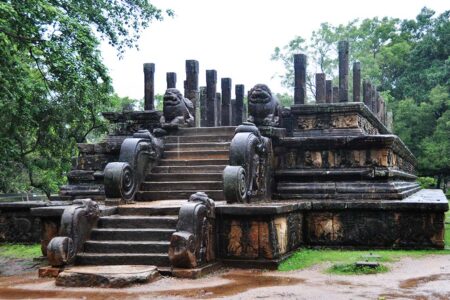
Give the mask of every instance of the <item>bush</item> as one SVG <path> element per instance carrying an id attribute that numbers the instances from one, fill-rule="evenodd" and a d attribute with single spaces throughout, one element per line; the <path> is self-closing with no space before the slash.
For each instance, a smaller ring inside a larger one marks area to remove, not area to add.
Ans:
<path id="1" fill-rule="evenodd" d="M 437 180 L 435 178 L 431 177 L 419 177 L 418 176 L 417 181 L 421 187 L 421 188 L 425 189 L 434 188 L 436 187 Z"/>

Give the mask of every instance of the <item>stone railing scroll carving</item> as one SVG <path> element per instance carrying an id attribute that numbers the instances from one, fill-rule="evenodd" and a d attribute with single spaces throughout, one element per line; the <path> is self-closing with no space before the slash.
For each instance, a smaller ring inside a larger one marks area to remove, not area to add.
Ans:
<path id="1" fill-rule="evenodd" d="M 169 258 L 173 267 L 180 268 L 195 268 L 215 260 L 215 202 L 202 192 L 198 192 L 191 195 L 188 202 L 182 205 L 179 212 L 179 217 L 177 227 L 177 231 L 172 235 L 169 248 Z"/>
<path id="2" fill-rule="evenodd" d="M 107 198 L 119 198 L 126 202 L 132 201 L 141 184 L 145 178 L 145 175 L 160 158 L 163 150 L 163 144 L 161 140 L 155 137 L 147 130 L 140 130 L 130 138 L 125 139 L 121 146 L 119 161 L 117 162 L 108 163 L 105 168 L 104 173 L 105 194 Z"/>
<path id="3" fill-rule="evenodd" d="M 235 135 L 232 140 L 230 147 L 230 156 L 229 165 L 225 168 L 223 174 L 225 200 L 229 203 L 242 202 L 249 202 L 253 200 L 263 200 L 270 197 L 271 187 L 272 151 L 271 140 L 261 135 L 259 129 L 253 124 L 247 122 L 236 128 Z"/>
<path id="4" fill-rule="evenodd" d="M 89 238 L 92 228 L 95 226 L 100 214 L 99 208 L 96 202 L 89 199 L 82 199 L 72 202 L 75 204 L 65 208 L 61 220 L 61 226 L 59 232 L 59 236 L 53 238 L 47 246 L 47 256 L 49 264 L 55 267 L 59 267 L 68 264 L 72 263 L 76 255 L 82 248 L 85 241 Z"/>

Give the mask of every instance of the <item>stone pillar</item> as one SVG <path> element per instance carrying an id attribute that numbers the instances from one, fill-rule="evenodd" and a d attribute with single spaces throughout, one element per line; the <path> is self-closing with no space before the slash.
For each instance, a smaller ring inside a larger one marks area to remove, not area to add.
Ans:
<path id="1" fill-rule="evenodd" d="M 316 89 L 316 102 L 317 104 L 326 102 L 326 77 L 324 73 L 318 73 L 315 75 Z"/>
<path id="2" fill-rule="evenodd" d="M 199 86 L 199 65 L 198 61 L 194 60 L 186 60 L 185 64 L 186 72 L 185 93 L 185 97 L 191 100 L 194 106 L 195 116 L 194 115 L 196 127 L 200 125 L 197 119 L 198 112 L 198 108 Z"/>
<path id="3" fill-rule="evenodd" d="M 234 116 L 234 120 L 235 120 L 233 125 L 238 125 L 242 124 L 244 117 L 244 97 L 245 89 L 244 85 L 240 84 L 239 85 L 235 85 L 236 107 L 236 113 Z"/>
<path id="4" fill-rule="evenodd" d="M 370 101 L 371 94 L 370 90 L 371 90 L 370 82 L 367 80 L 363 80 L 363 101 L 365 105 L 369 108 L 371 108 L 371 99 Z"/>
<path id="5" fill-rule="evenodd" d="M 348 102 L 348 84 L 349 62 L 349 45 L 348 41 L 339 41 L 338 47 L 339 63 L 339 102 Z"/>
<path id="6" fill-rule="evenodd" d="M 217 92 L 216 94 L 215 105 L 215 113 L 216 119 L 215 126 L 217 127 L 221 126 L 222 121 L 221 108 L 221 93 Z"/>
<path id="7" fill-rule="evenodd" d="M 333 87 L 332 94 L 332 103 L 338 103 L 339 101 L 339 87 L 335 87 L 337 86 Z"/>
<path id="8" fill-rule="evenodd" d="M 326 103 L 332 103 L 333 95 L 333 93 L 332 80 L 326 80 Z"/>
<path id="9" fill-rule="evenodd" d="M 231 94 L 232 82 L 231 78 L 222 78 L 221 81 L 222 98 L 221 107 L 221 125 L 224 126 L 231 126 Z"/>
<path id="10" fill-rule="evenodd" d="M 377 93 L 377 89 L 375 85 L 371 85 L 371 109 L 374 114 L 376 114 L 377 110 L 376 109 Z"/>
<path id="11" fill-rule="evenodd" d="M 144 110 L 154 110 L 155 106 L 154 105 L 154 80 L 155 64 L 151 63 L 145 63 L 143 67 L 144 73 Z"/>
<path id="12" fill-rule="evenodd" d="M 380 115 L 382 107 L 381 106 L 382 98 L 378 91 L 377 92 L 376 107 L 377 117 L 378 115 L 381 122 L 381 118 Z"/>
<path id="13" fill-rule="evenodd" d="M 175 72 L 167 72 L 166 75 L 167 89 L 172 88 L 176 88 L 176 85 L 177 77 Z"/>
<path id="14" fill-rule="evenodd" d="M 307 58 L 305 54 L 295 54 L 294 57 L 294 76 L 295 74 L 294 83 L 294 104 L 305 104 L 306 98 L 306 70 Z"/>
<path id="15" fill-rule="evenodd" d="M 206 81 L 207 85 L 206 90 L 206 126 L 209 127 L 213 127 L 215 126 L 216 118 L 216 113 L 215 115 L 216 109 L 216 100 L 217 78 L 217 74 L 216 70 L 206 70 Z"/>
<path id="16" fill-rule="evenodd" d="M 381 98 L 380 107 L 379 115 L 380 121 L 384 124 L 385 122 L 385 101 L 382 99 Z"/>
<path id="17" fill-rule="evenodd" d="M 235 99 L 231 99 L 231 104 L 230 102 L 231 110 L 231 118 L 230 116 L 231 121 L 230 125 L 233 126 L 237 126 L 235 125 L 236 107 L 236 101 Z"/>
<path id="18" fill-rule="evenodd" d="M 200 101 L 200 126 L 202 127 L 206 127 L 207 125 L 207 112 L 206 114 L 207 109 L 207 107 L 206 109 L 207 104 L 206 87 L 200 87 L 199 99 Z"/>
<path id="19" fill-rule="evenodd" d="M 361 67 L 360 62 L 355 62 L 353 65 L 353 102 L 361 102 Z"/>

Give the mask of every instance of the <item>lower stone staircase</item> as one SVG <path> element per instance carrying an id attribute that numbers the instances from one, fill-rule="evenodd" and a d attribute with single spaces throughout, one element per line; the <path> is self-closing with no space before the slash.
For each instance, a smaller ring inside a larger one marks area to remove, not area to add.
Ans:
<path id="1" fill-rule="evenodd" d="M 97 228 L 92 231 L 91 238 L 85 243 L 84 252 L 77 255 L 76 264 L 81 265 L 101 265 L 142 264 L 155 265 L 163 269 L 170 266 L 168 251 L 170 236 L 175 232 L 178 219 L 179 208 L 188 199 L 190 195 L 198 191 L 207 193 L 209 197 L 216 201 L 220 201 L 224 199 L 222 183 L 222 171 L 228 163 L 228 156 L 230 142 L 234 134 L 235 127 L 218 127 L 214 128 L 193 128 L 179 129 L 176 134 L 165 137 L 165 148 L 164 155 L 159 164 L 149 173 L 136 196 L 136 204 L 119 206 L 117 215 L 100 217 Z"/>

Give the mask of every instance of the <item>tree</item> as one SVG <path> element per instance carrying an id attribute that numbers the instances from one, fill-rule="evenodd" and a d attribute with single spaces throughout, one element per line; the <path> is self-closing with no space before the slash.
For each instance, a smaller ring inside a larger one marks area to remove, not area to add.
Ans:
<path id="1" fill-rule="evenodd" d="M 106 39 L 122 55 L 127 48 L 135 46 L 140 33 L 145 28 L 154 20 L 161 20 L 164 13 L 146 1 L 121 0 L 113 1 L 102 0 L 94 1 L 63 1 L 45 0 L 25 1 L 9 0 L 0 3 L 0 121 L 2 125 L 0 129 L 0 167 L 1 173 L 0 190 L 4 192 L 23 191 L 36 188 L 48 194 L 55 191 L 64 178 L 63 174 L 70 166 L 70 157 L 74 155 L 75 143 L 85 141 L 87 136 L 96 130 L 104 130 L 100 111 L 109 110 L 114 103 L 111 82 L 99 51 L 99 38 Z M 166 14 L 173 15 L 170 10 Z"/>

